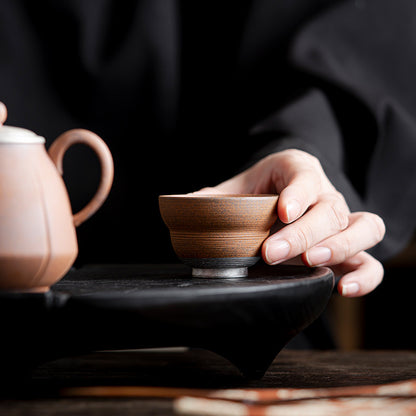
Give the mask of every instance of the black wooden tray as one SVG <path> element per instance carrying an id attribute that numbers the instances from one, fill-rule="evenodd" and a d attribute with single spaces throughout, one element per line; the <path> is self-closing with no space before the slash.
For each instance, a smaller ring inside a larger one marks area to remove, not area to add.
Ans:
<path id="1" fill-rule="evenodd" d="M 91 265 L 70 272 L 46 294 L 0 293 L 0 309 L 3 335 L 0 350 L 3 369 L 23 371 L 48 360 L 92 351 L 156 347 L 183 346 L 202 348 L 218 353 L 235 365 L 246 377 L 260 378 L 276 356 L 289 340 L 315 320 L 324 311 L 334 286 L 334 277 L 329 268 L 312 269 L 298 266 L 255 266 L 250 269 L 248 278 L 232 279 L 210 278 L 194 278 L 190 276 L 190 269 L 182 265 Z"/>

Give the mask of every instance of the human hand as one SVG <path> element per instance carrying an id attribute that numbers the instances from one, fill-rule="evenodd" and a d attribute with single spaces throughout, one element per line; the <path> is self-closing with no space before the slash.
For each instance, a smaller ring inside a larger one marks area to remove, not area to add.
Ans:
<path id="1" fill-rule="evenodd" d="M 278 231 L 267 238 L 262 247 L 262 256 L 266 263 L 273 265 L 281 263 L 300 256 L 306 266 L 330 266 L 337 276 L 342 276 L 338 284 L 338 293 L 348 297 L 360 296 L 371 292 L 382 281 L 384 272 L 381 263 L 365 251 L 378 243 L 383 239 L 385 232 L 384 221 L 378 216 L 368 212 L 350 212 L 343 196 L 335 188 L 326 176 L 318 159 L 304 151 L 291 149 L 269 155 L 247 170 L 213 188 L 205 188 L 197 192 L 238 194 L 251 193 L 255 194 L 270 193 L 279 194 L 277 211 L 282 226 Z"/>
<path id="2" fill-rule="evenodd" d="M 0 125 L 2 125 L 5 121 L 7 117 L 7 109 L 5 105 L 5 104 L 0 101 Z"/>

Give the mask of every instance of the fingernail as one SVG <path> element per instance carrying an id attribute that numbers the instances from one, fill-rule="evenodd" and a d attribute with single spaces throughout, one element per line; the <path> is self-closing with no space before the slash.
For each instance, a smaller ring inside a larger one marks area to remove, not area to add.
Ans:
<path id="1" fill-rule="evenodd" d="M 313 247 L 305 253 L 307 262 L 309 266 L 319 266 L 329 261 L 332 255 L 332 253 L 330 249 L 326 247 Z"/>
<path id="2" fill-rule="evenodd" d="M 298 217 L 300 213 L 301 207 L 298 201 L 294 200 L 291 200 L 286 206 L 286 213 L 288 221 L 288 222 L 292 222 L 293 221 Z"/>
<path id="3" fill-rule="evenodd" d="M 285 240 L 276 240 L 267 244 L 265 254 L 266 260 L 269 264 L 273 265 L 285 260 L 288 255 L 290 251 L 290 247 L 289 243 Z"/>
<path id="4" fill-rule="evenodd" d="M 359 292 L 360 288 L 359 284 L 354 282 L 350 282 L 352 283 L 349 283 L 342 285 L 342 296 L 349 296 L 357 294 Z"/>

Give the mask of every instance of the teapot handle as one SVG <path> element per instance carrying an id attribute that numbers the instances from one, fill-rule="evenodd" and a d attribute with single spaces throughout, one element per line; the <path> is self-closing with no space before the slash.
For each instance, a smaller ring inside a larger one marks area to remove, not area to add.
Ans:
<path id="1" fill-rule="evenodd" d="M 103 204 L 109 193 L 113 182 L 114 170 L 112 155 L 108 147 L 100 137 L 90 131 L 82 129 L 73 129 L 62 134 L 53 142 L 48 151 L 50 157 L 61 175 L 63 174 L 63 157 L 68 148 L 74 144 L 84 144 L 92 148 L 98 157 L 101 165 L 101 178 L 96 193 L 86 206 L 73 216 L 74 224 L 77 227 L 95 213 Z"/>

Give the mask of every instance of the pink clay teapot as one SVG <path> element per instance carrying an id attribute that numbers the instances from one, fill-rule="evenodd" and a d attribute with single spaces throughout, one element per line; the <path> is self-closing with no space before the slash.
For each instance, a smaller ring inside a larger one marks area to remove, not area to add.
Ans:
<path id="1" fill-rule="evenodd" d="M 2 125 L 6 114 L 2 104 L 0 111 L 0 291 L 43 292 L 49 290 L 50 286 L 62 278 L 74 263 L 78 253 L 78 247 L 75 228 L 96 212 L 105 200 L 111 188 L 113 179 L 113 162 L 111 154 L 105 142 L 91 131 L 76 129 L 65 132 L 57 138 L 46 153 L 44 144 L 45 139 L 28 130 L 16 127 Z M 76 142 L 90 146 L 99 157 L 101 168 L 101 178 L 97 191 L 89 203 L 80 211 L 73 216 L 65 185 L 61 176 L 63 156 L 67 149 Z"/>

